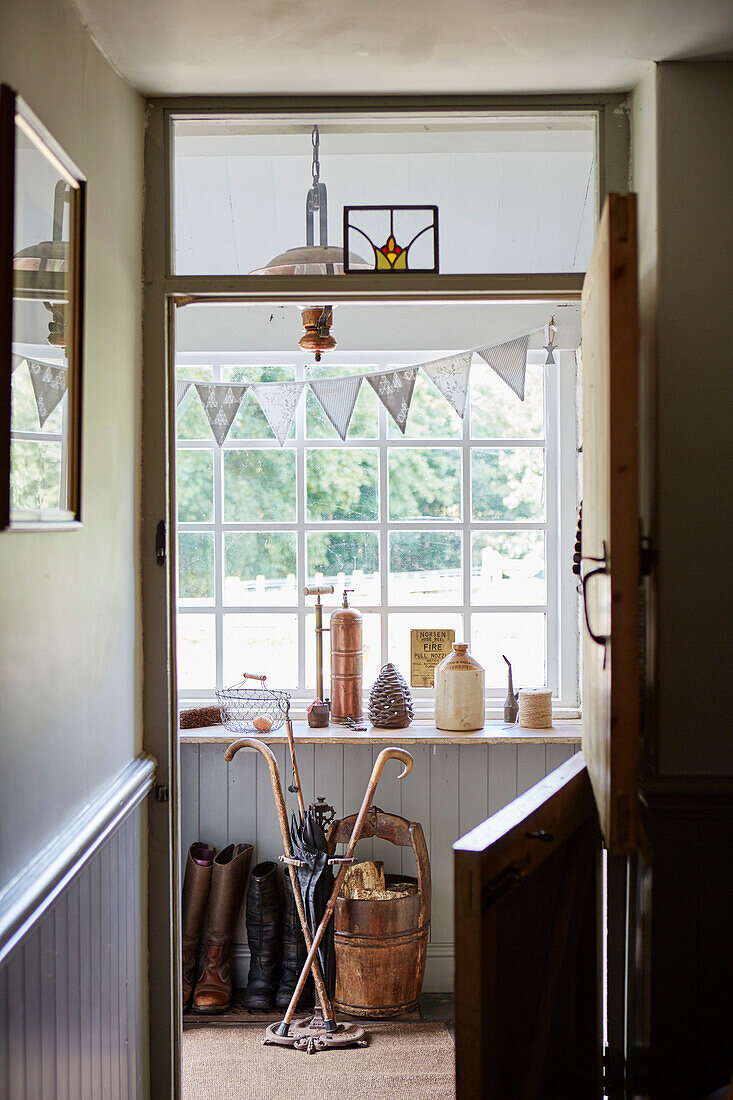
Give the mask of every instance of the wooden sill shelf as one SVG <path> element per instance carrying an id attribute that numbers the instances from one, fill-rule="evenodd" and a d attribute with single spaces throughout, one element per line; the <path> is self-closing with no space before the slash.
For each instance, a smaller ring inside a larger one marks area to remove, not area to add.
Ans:
<path id="1" fill-rule="evenodd" d="M 488 721 L 483 729 L 475 731 L 453 732 L 439 730 L 429 722 L 416 721 L 404 730 L 387 730 L 371 727 L 365 732 L 352 731 L 342 726 L 334 725 L 320 729 L 311 729 L 305 721 L 293 721 L 295 739 L 298 744 L 321 744 L 362 745 L 366 743 L 390 745 L 430 744 L 438 745 L 499 744 L 579 744 L 582 736 L 582 721 L 577 719 L 557 719 L 551 729 L 543 730 L 526 729 L 516 726 L 507 728 L 502 721 Z M 219 725 L 197 729 L 180 730 L 180 744 L 229 744 L 239 736 Z M 284 728 L 274 733 L 260 733 L 253 735 L 266 744 L 284 744 L 287 740 Z"/>

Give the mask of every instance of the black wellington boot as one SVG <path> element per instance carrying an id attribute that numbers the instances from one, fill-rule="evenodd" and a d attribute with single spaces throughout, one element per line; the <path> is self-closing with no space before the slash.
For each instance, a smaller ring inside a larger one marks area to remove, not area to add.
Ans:
<path id="1" fill-rule="evenodd" d="M 289 874 L 283 875 L 283 907 L 281 973 L 275 1002 L 276 1008 L 283 1011 L 287 1009 L 302 969 L 307 957 L 307 951 L 296 907 Z M 310 976 L 298 1003 L 305 1005 L 313 1003 L 313 993 Z"/>
<path id="2" fill-rule="evenodd" d="M 270 860 L 256 864 L 251 873 L 246 905 L 246 927 L 251 960 L 248 981 L 244 994 L 243 1001 L 245 1007 L 262 1011 L 272 1011 L 277 986 L 280 921 L 280 903 L 277 865 Z"/>

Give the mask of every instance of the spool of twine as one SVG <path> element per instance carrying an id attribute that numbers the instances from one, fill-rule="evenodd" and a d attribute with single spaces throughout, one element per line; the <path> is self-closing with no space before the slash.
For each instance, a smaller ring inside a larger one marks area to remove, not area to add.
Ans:
<path id="1" fill-rule="evenodd" d="M 552 709 L 551 702 L 552 694 L 551 690 L 535 688 L 537 689 L 524 689 L 519 691 L 519 709 L 518 722 L 519 726 L 532 729 L 546 729 L 552 727 Z"/>

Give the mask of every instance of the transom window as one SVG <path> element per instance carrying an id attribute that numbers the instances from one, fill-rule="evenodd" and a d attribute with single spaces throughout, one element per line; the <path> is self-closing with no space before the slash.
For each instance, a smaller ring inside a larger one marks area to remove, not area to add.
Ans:
<path id="1" fill-rule="evenodd" d="M 406 433 L 403 437 L 369 386 L 363 384 L 346 443 L 342 443 L 308 388 L 300 402 L 290 436 L 282 449 L 272 434 L 252 392 L 248 392 L 222 449 L 215 443 L 196 392 L 192 386 L 177 418 L 178 602 L 178 687 L 183 704 L 212 698 L 213 688 L 238 683 L 244 671 L 266 674 L 270 686 L 291 690 L 296 717 L 315 694 L 314 600 L 302 593 L 307 584 L 334 584 L 335 596 L 325 598 L 324 626 L 346 587 L 364 618 L 364 687 L 367 694 L 382 664 L 392 660 L 409 682 L 411 628 L 452 627 L 486 668 L 487 703 L 501 709 L 506 681 L 503 652 L 512 659 L 517 684 L 552 686 L 559 707 L 577 707 L 577 617 L 570 566 L 576 493 L 574 430 L 575 363 L 572 353 L 560 353 L 556 367 L 544 367 L 545 352 L 530 352 L 526 400 L 522 404 L 489 368 L 475 359 L 466 415 L 462 422 L 424 374 L 418 375 Z M 205 381 L 285 381 L 378 370 L 421 362 L 460 350 L 455 347 L 425 352 L 332 353 L 319 365 L 303 353 L 176 354 L 177 376 Z M 413 688 L 418 712 L 432 709 L 432 690 Z M 324 646 L 324 682 L 328 695 L 328 644 Z"/>

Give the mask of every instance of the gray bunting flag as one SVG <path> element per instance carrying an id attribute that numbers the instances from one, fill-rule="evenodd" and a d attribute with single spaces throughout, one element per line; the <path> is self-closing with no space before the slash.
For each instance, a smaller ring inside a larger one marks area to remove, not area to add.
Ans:
<path id="1" fill-rule="evenodd" d="M 422 368 L 436 387 L 458 414 L 461 419 L 464 418 L 469 382 L 472 352 L 468 351 L 452 356 L 422 364 Z"/>
<path id="2" fill-rule="evenodd" d="M 290 430 L 305 382 L 286 382 L 284 383 L 257 383 L 251 385 L 270 427 L 282 447 Z"/>
<path id="3" fill-rule="evenodd" d="M 176 380 L 175 387 L 176 385 L 176 408 L 179 409 L 186 396 L 189 392 L 192 382 L 189 380 Z"/>
<path id="4" fill-rule="evenodd" d="M 310 387 L 328 419 L 343 442 L 346 437 L 363 379 L 362 375 L 338 378 L 309 381 Z"/>
<path id="5" fill-rule="evenodd" d="M 383 404 L 404 435 L 415 383 L 419 367 L 414 366 L 378 374 L 370 374 L 365 376 Z"/>
<path id="6" fill-rule="evenodd" d="M 198 393 L 213 434 L 220 447 L 225 441 L 248 387 L 246 384 L 213 383 L 193 383 Z"/>
<path id="7" fill-rule="evenodd" d="M 68 370 L 64 367 L 26 359 L 33 387 L 38 413 L 40 426 L 43 427 L 46 421 L 61 401 L 68 386 Z"/>
<path id="8" fill-rule="evenodd" d="M 477 354 L 506 382 L 522 401 L 524 402 L 527 354 L 529 343 L 529 333 L 504 343 L 475 349 Z"/>
<path id="9" fill-rule="evenodd" d="M 15 372 L 26 360 L 24 356 L 19 355 L 15 353 L 11 353 L 11 374 Z"/>

